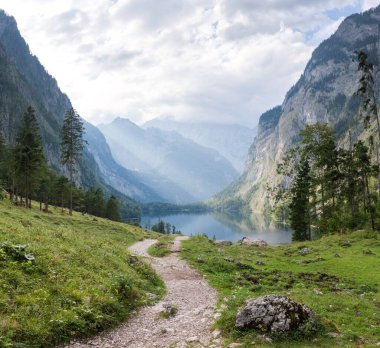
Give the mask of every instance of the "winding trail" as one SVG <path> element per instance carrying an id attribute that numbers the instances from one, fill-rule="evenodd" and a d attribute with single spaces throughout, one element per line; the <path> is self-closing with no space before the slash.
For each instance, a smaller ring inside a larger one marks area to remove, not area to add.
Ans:
<path id="1" fill-rule="evenodd" d="M 216 332 L 212 333 L 210 328 L 214 321 L 217 296 L 216 292 L 198 272 L 193 269 L 184 261 L 179 258 L 177 254 L 180 250 L 180 243 L 189 237 L 177 237 L 172 247 L 172 253 L 162 258 L 148 256 L 147 249 L 158 241 L 148 239 L 136 243 L 129 248 L 132 253 L 143 257 L 155 270 L 164 281 L 167 288 L 167 294 L 164 299 L 153 306 L 144 307 L 133 316 L 126 323 L 115 329 L 101 334 L 84 342 L 78 342 L 70 344 L 65 348 L 85 348 L 96 347 L 107 348 L 111 347 L 116 348 L 126 347 L 131 348 L 155 348 L 220 347 L 220 341 Z M 163 310 L 165 305 L 177 306 L 178 311 L 175 316 L 168 319 L 161 318 L 159 314 Z"/>

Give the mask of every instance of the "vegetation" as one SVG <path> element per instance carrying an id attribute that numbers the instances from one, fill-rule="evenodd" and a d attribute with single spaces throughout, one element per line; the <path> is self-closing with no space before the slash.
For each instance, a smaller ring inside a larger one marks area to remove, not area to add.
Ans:
<path id="1" fill-rule="evenodd" d="M 48 347 L 71 338 L 96 332 L 112 326 L 127 318 L 135 308 L 150 301 L 147 292 L 162 295 L 164 291 L 163 283 L 146 264 L 129 255 L 127 248 L 130 244 L 146 237 L 152 238 L 152 234 L 139 228 L 74 212 L 72 217 L 54 206 L 49 214 L 41 213 L 37 208 L 27 209 L 15 206 L 7 199 L 0 202 L 0 347 Z"/>
<path id="2" fill-rule="evenodd" d="M 66 166 L 68 170 L 69 174 L 69 212 L 72 216 L 73 204 L 73 189 L 74 179 L 73 174 L 77 171 L 76 167 L 82 155 L 84 147 L 83 133 L 84 133 L 83 121 L 81 119 L 79 115 L 73 107 L 66 112 L 61 132 L 61 161 L 62 165 Z"/>
<path id="3" fill-rule="evenodd" d="M 142 205 L 142 212 L 147 215 L 151 214 L 152 215 L 167 214 L 174 213 L 172 214 L 185 213 L 203 213 L 209 211 L 210 209 L 208 206 L 202 203 L 197 203 L 180 205 L 169 203 L 161 203 L 155 202 L 157 203 L 147 203 Z"/>
<path id="4" fill-rule="evenodd" d="M 171 247 L 173 243 L 173 238 L 172 236 L 164 235 L 166 236 L 161 236 L 158 238 L 158 242 L 148 248 L 148 252 L 150 256 L 157 257 L 162 257 L 166 256 L 171 253 L 170 252 Z"/>
<path id="5" fill-rule="evenodd" d="M 300 145 L 288 151 L 282 162 L 278 165 L 278 172 L 288 179 L 283 181 L 275 192 L 277 203 L 282 205 L 282 209 L 288 210 L 289 214 L 290 224 L 294 231 L 293 240 L 310 240 L 312 227 L 321 234 L 369 227 L 374 230 L 378 228 L 379 202 L 371 183 L 378 175 L 378 166 L 371 163 L 371 149 L 361 140 L 346 150 L 338 147 L 332 129 L 326 124 L 307 125 L 300 135 Z"/>
<path id="6" fill-rule="evenodd" d="M 90 188 L 86 191 L 75 186 L 73 182 L 73 176 L 77 162 L 80 156 L 80 152 L 83 147 L 83 139 L 81 139 L 82 126 L 78 114 L 73 115 L 72 109 L 67 115 L 67 124 L 64 125 L 62 133 L 62 163 L 68 165 L 70 179 L 59 175 L 49 168 L 44 154 L 37 121 L 33 108 L 28 107 L 16 137 L 16 145 L 12 147 L 6 145 L 2 135 L 0 135 L 0 187 L 9 192 L 11 201 L 18 205 L 31 208 L 31 199 L 40 201 L 40 209 L 49 213 L 49 204 L 60 206 L 63 212 L 64 207 L 68 207 L 71 215 L 72 209 L 116 221 L 120 221 L 120 206 L 116 196 L 105 197 L 102 188 Z M 77 130 L 69 134 L 70 126 Z"/>
<path id="7" fill-rule="evenodd" d="M 378 256 L 380 252 L 380 241 L 374 232 L 360 231 L 355 233 L 326 236 L 317 241 L 296 243 L 286 246 L 261 248 L 244 245 L 221 246 L 202 236 L 197 236 L 183 242 L 181 256 L 204 274 L 210 283 L 219 293 L 219 305 L 222 310 L 221 316 L 216 323 L 216 327 L 221 330 L 227 345 L 231 342 L 241 342 L 243 347 L 252 347 L 254 341 L 260 347 L 345 347 L 357 347 L 367 343 L 368 347 L 376 345 L 380 340 L 379 326 L 380 322 L 379 303 L 380 273 L 375 271 L 378 267 Z M 286 295 L 297 301 L 304 303 L 313 309 L 319 323 L 317 330 L 303 335 L 294 335 L 290 337 L 271 337 L 274 343 L 269 343 L 266 336 L 259 332 L 234 329 L 237 311 L 246 299 L 273 293 Z M 309 251 L 307 255 L 301 255 L 300 250 L 306 247 Z"/>

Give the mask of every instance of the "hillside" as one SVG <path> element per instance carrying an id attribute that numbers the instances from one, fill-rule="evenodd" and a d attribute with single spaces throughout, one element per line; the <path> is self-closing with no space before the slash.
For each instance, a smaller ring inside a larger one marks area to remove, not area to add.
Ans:
<path id="1" fill-rule="evenodd" d="M 111 124 L 98 126 L 105 136 L 113 154 L 117 161 L 130 170 L 138 171 L 149 186 L 154 187 L 158 193 L 172 203 L 188 203 L 202 200 L 211 196 L 226 186 L 238 177 L 238 173 L 226 159 L 216 151 L 202 146 L 172 131 L 165 131 L 155 128 L 143 129 L 127 119 L 117 118 Z"/>
<path id="2" fill-rule="evenodd" d="M 55 79 L 46 71 L 37 58 L 31 54 L 28 45 L 19 33 L 16 22 L 13 17 L 8 16 L 0 9 L 0 116 L 0 130 L 9 144 L 14 144 L 15 139 L 19 125 L 26 108 L 30 105 L 35 109 L 39 123 L 46 156 L 51 167 L 59 172 L 63 173 L 60 166 L 59 145 L 60 130 L 65 112 L 72 106 L 68 97 L 61 92 Z M 124 212 L 128 215 L 136 215 L 137 204 L 124 195 L 146 202 L 159 200 L 159 195 L 152 189 L 140 182 L 133 173 L 126 170 L 116 163 L 110 154 L 109 148 L 101 134 L 94 126 L 86 123 L 87 137 L 89 144 L 85 149 L 76 180 L 78 184 L 87 188 L 91 186 L 102 187 L 106 192 L 117 195 L 125 207 Z"/>
<path id="3" fill-rule="evenodd" d="M 357 71 L 357 64 L 354 60 L 354 50 L 365 50 L 369 52 L 369 59 L 375 65 L 377 80 L 379 76 L 378 70 L 380 54 L 379 38 L 380 12 L 380 7 L 363 13 L 353 15 L 344 20 L 335 33 L 315 50 L 302 75 L 294 87 L 288 92 L 282 105 L 273 109 L 262 115 L 259 124 L 257 136 L 249 151 L 244 172 L 240 179 L 217 197 L 219 202 L 227 199 L 244 201 L 251 210 L 257 212 L 263 212 L 266 200 L 266 185 L 274 186 L 280 181 L 276 171 L 276 165 L 282 158 L 286 150 L 297 144 L 299 131 L 309 124 L 318 122 L 330 124 L 336 132 L 340 146 L 348 147 L 348 130 L 352 129 L 352 138 L 354 142 L 363 135 L 363 122 L 358 117 L 359 97 L 354 93 L 357 92 L 359 75 Z M 379 85 L 376 84 L 376 93 L 379 97 Z"/>
<path id="4" fill-rule="evenodd" d="M 71 338 L 96 332 L 108 328 L 129 317 L 134 309 L 150 301 L 147 297 L 148 292 L 162 295 L 164 291 L 162 283 L 149 267 L 132 257 L 127 250 L 128 246 L 144 237 L 156 235 L 136 227 L 76 213 L 71 217 L 54 208 L 47 214 L 35 209 L 30 210 L 12 205 L 4 199 L 0 204 L 0 347 L 47 347 Z M 25 251 L 34 257 L 35 261 L 26 261 L 22 245 L 28 245 Z"/>
<path id="5" fill-rule="evenodd" d="M 168 131 L 175 131 L 185 137 L 203 146 L 216 150 L 229 161 L 239 173 L 242 173 L 248 150 L 253 141 L 256 134 L 256 129 L 252 129 L 241 125 L 235 124 L 203 123 L 188 123 L 176 121 L 168 119 L 160 119 L 156 118 L 144 124 L 144 128 L 153 127 Z"/>

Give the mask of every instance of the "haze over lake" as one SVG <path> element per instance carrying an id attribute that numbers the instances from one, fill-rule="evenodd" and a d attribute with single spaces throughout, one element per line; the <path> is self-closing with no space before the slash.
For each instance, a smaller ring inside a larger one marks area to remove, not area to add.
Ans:
<path id="1" fill-rule="evenodd" d="M 292 231 L 283 226 L 277 226 L 274 222 L 265 220 L 263 216 L 257 215 L 251 218 L 241 217 L 232 217 L 226 214 L 219 213 L 185 214 L 158 215 L 143 215 L 140 226 L 148 228 L 157 223 L 160 219 L 173 225 L 185 235 L 206 234 L 210 239 L 215 238 L 219 240 L 224 240 L 237 241 L 245 236 L 264 240 L 271 244 L 286 244 L 291 242 L 292 238 Z"/>

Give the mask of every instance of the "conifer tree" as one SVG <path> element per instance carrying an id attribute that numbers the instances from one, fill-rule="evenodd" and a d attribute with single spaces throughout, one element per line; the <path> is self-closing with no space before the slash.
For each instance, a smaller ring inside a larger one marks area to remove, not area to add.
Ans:
<path id="1" fill-rule="evenodd" d="M 292 200 L 289 206 L 290 210 L 290 224 L 293 231 L 293 240 L 300 241 L 308 240 L 311 238 L 310 229 L 310 207 L 309 202 L 311 182 L 310 175 L 310 166 L 307 158 L 303 158 L 300 163 L 291 191 Z"/>
<path id="2" fill-rule="evenodd" d="M 39 129 L 36 117 L 35 112 L 31 106 L 29 106 L 25 114 L 16 138 L 16 145 L 14 153 L 16 178 L 20 187 L 21 187 L 24 194 L 26 207 L 31 207 L 31 203 L 30 198 L 32 191 L 38 183 L 42 169 L 46 163 L 43 151 L 41 139 L 39 133 Z"/>
<path id="3" fill-rule="evenodd" d="M 62 165 L 66 166 L 69 173 L 69 212 L 72 216 L 73 202 L 73 188 L 74 174 L 77 170 L 76 167 L 81 157 L 84 147 L 84 138 L 83 140 L 84 128 L 83 123 L 79 115 L 73 107 L 66 112 L 61 132 L 61 161 Z"/>
<path id="4" fill-rule="evenodd" d="M 368 62 L 368 54 L 363 51 L 356 51 L 358 63 L 358 70 L 361 74 L 359 81 L 359 88 L 357 92 L 362 98 L 362 103 L 360 112 L 364 119 L 364 124 L 365 128 L 369 128 L 372 118 L 376 119 L 378 141 L 373 143 L 376 153 L 377 166 L 380 167 L 380 156 L 379 152 L 380 134 L 380 122 L 378 113 L 378 109 L 375 92 L 374 65 Z M 380 199 L 380 170 L 377 175 L 378 183 L 378 195 Z"/>
<path id="5" fill-rule="evenodd" d="M 116 221 L 120 221 L 119 203 L 115 196 L 111 195 L 107 202 L 106 209 L 105 217 L 111 220 Z"/>

